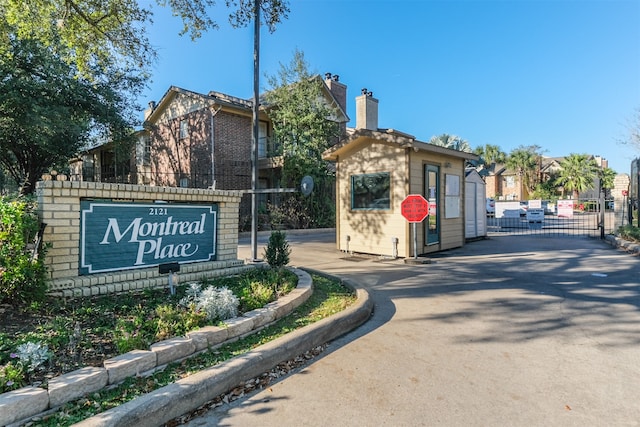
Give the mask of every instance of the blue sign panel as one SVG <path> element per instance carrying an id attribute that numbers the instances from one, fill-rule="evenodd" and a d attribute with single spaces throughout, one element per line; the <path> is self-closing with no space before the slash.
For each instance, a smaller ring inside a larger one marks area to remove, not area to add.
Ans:
<path id="1" fill-rule="evenodd" d="M 153 204 L 121 203 L 100 201 L 81 201 L 80 275 L 149 267 L 167 263 L 184 263 L 216 260 L 217 205 Z"/>

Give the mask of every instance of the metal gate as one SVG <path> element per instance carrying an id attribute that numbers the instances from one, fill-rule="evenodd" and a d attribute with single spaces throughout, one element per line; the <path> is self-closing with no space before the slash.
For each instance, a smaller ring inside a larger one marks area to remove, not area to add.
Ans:
<path id="1" fill-rule="evenodd" d="M 615 231 L 620 224 L 615 224 L 619 221 L 620 215 L 616 215 L 613 202 L 605 201 L 604 206 L 600 207 L 600 202 L 596 200 L 577 200 L 561 201 L 557 204 L 544 204 L 541 208 L 529 209 L 525 202 L 515 202 L 519 204 L 519 208 L 513 210 L 514 202 L 509 204 L 510 209 L 500 209 L 500 202 L 496 202 L 496 212 L 492 215 L 488 215 L 487 222 L 487 229 L 488 235 L 531 235 L 536 234 L 558 236 L 571 236 L 600 238 Z"/>

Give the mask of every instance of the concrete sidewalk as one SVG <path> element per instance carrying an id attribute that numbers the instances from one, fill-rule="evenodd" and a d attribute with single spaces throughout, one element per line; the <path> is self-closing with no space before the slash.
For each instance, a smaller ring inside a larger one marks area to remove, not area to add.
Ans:
<path id="1" fill-rule="evenodd" d="M 483 425 L 537 426 L 560 425 L 639 425 L 640 413 L 637 397 L 640 393 L 640 260 L 600 241 L 566 237 L 523 236 L 491 238 L 431 257 L 432 264 L 412 266 L 396 261 L 364 257 L 350 257 L 336 251 L 332 235 L 291 236 L 292 264 L 309 267 L 356 281 L 368 290 L 376 306 L 371 320 L 330 344 L 325 352 L 306 368 L 251 396 L 220 407 L 190 422 L 189 426 L 217 425 L 232 426 L 352 426 Z"/>

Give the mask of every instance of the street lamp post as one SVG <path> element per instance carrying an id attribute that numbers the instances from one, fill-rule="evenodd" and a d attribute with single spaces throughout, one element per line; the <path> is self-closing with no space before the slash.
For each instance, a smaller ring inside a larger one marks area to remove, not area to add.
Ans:
<path id="1" fill-rule="evenodd" d="M 252 132 L 251 157 L 252 161 L 251 190 L 251 258 L 254 262 L 258 261 L 257 251 L 258 203 L 257 185 L 258 179 L 258 150 L 259 128 L 259 57 L 260 35 L 260 0 L 254 0 L 254 64 L 253 87 L 254 91 L 253 95 Z"/>

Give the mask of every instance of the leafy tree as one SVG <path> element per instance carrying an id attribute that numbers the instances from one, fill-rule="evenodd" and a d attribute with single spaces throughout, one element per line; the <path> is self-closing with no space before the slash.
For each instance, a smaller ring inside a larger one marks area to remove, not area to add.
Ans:
<path id="1" fill-rule="evenodd" d="M 107 135 L 117 140 L 130 130 L 131 117 L 123 116 L 127 102 L 106 83 L 92 82 L 77 77 L 76 69 L 62 60 L 53 50 L 34 40 L 11 37 L 6 45 L 0 51 L 0 147 L 0 164 L 20 187 L 21 194 L 33 193 L 36 180 L 53 166 L 65 167 L 69 159 L 76 154 L 91 136 Z"/>
<path id="2" fill-rule="evenodd" d="M 521 194 L 524 198 L 525 193 L 524 189 L 526 189 L 526 193 L 529 193 L 535 189 L 539 181 L 537 172 L 538 170 L 541 157 L 539 146 L 535 145 L 531 146 L 521 146 L 513 150 L 506 159 L 505 165 L 512 170 L 520 177 Z"/>
<path id="3" fill-rule="evenodd" d="M 585 191 L 593 187 L 595 179 L 597 175 L 598 166 L 595 160 L 590 156 L 586 154 L 578 154 L 572 153 L 560 162 L 561 169 L 556 180 L 556 184 L 564 187 L 564 190 L 573 191 L 574 200 L 578 198 L 580 193 Z"/>
<path id="4" fill-rule="evenodd" d="M 119 144 L 121 132 L 133 122 L 134 100 L 148 78 L 157 53 L 146 36 L 145 26 L 152 21 L 151 4 L 136 0 L 0 0 L 0 106 L 0 161 L 10 175 L 24 185 L 21 192 L 29 194 L 42 171 L 75 155 L 88 139 L 92 128 L 93 137 L 100 136 Z M 218 24 L 207 14 L 207 9 L 215 4 L 215 0 L 156 0 L 157 5 L 170 7 L 174 15 L 181 17 L 184 24 L 182 34 L 189 33 L 193 40 Z M 288 13 L 288 0 L 260 0 L 262 21 L 271 31 Z M 224 0 L 230 10 L 229 19 L 233 26 L 244 26 L 253 20 L 255 3 L 251 0 Z M 103 131 L 101 135 L 94 131 L 96 124 Z"/>
<path id="5" fill-rule="evenodd" d="M 107 1 L 83 0 L 0 0 L 1 19 L 7 24 L 15 27 L 18 38 L 34 38 L 45 44 L 55 46 L 54 40 L 59 40 L 62 46 L 68 47 L 67 57 L 85 77 L 93 75 L 95 71 L 118 70 L 122 73 L 141 77 L 147 75 L 157 53 L 146 36 L 145 26 L 153 21 L 152 2 L 133 0 L 111 0 Z M 155 0 L 157 5 L 170 7 L 173 15 L 181 18 L 183 23 L 182 35 L 188 33 L 192 39 L 198 39 L 206 30 L 218 28 L 218 24 L 208 15 L 208 8 L 215 6 L 215 0 Z M 262 21 L 272 30 L 289 13 L 288 0 L 260 0 Z M 245 26 L 254 19 L 254 0 L 225 0 L 226 7 L 230 8 L 229 21 L 235 27 Z"/>
<path id="6" fill-rule="evenodd" d="M 265 96 L 269 114 L 274 128 L 274 137 L 281 147 L 283 159 L 282 178 L 284 186 L 297 187 L 304 176 L 308 175 L 314 178 L 315 188 L 332 185 L 334 181 L 334 173 L 327 162 L 322 159 L 322 153 L 338 139 L 340 130 L 335 118 L 337 114 L 335 108 L 327 103 L 323 93 L 325 86 L 321 78 L 316 75 L 312 75 L 301 51 L 296 50 L 290 63 L 285 65 L 281 63 L 278 73 L 272 76 L 267 76 L 267 81 L 271 88 Z M 329 193 L 317 195 L 315 190 L 309 198 L 299 194 L 294 196 L 296 204 L 289 200 L 289 204 L 307 212 L 310 218 L 319 218 L 327 206 L 333 205 L 333 200 L 329 200 Z"/>
<path id="7" fill-rule="evenodd" d="M 557 186 L 555 182 L 556 177 L 554 173 L 548 179 L 544 181 L 537 184 L 534 190 L 529 196 L 534 199 L 551 200 L 556 200 L 558 197 L 558 190 Z"/>
<path id="8" fill-rule="evenodd" d="M 434 136 L 430 139 L 429 143 L 435 145 L 460 151 L 468 152 L 472 151 L 469 143 L 465 140 L 460 138 L 459 136 L 446 134 L 443 134 L 438 136 Z"/>

